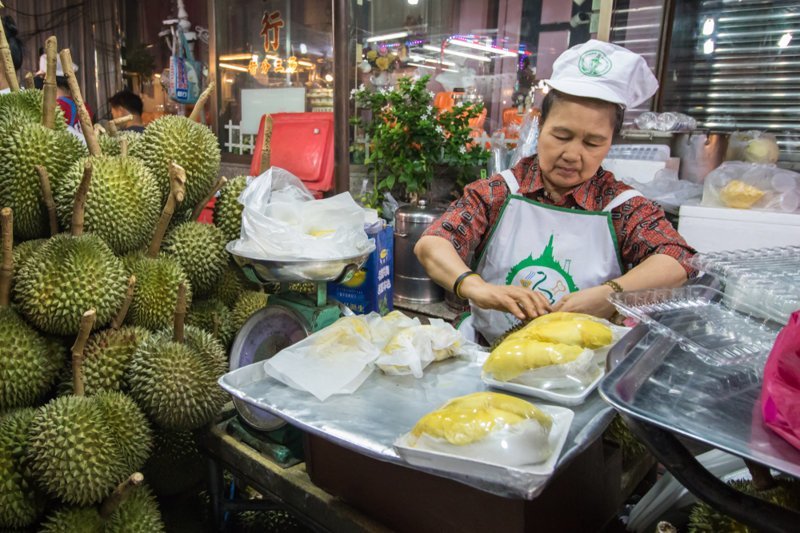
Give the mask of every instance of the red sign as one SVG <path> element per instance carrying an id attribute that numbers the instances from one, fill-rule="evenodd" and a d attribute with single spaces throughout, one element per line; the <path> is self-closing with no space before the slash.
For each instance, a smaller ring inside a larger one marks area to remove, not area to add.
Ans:
<path id="1" fill-rule="evenodd" d="M 262 25 L 262 30 L 260 34 L 264 36 L 264 48 L 266 52 L 277 51 L 280 43 L 280 30 L 284 25 L 284 21 L 282 20 L 280 11 L 275 11 L 270 13 L 264 12 L 261 23 Z"/>

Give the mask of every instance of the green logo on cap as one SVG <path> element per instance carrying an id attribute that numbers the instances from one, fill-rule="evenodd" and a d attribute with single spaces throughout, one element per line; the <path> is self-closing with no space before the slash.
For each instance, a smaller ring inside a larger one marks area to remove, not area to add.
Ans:
<path id="1" fill-rule="evenodd" d="M 612 61 L 600 50 L 590 50 L 581 55 L 578 62 L 578 66 L 581 73 L 587 76 L 596 77 L 604 76 L 612 67 Z"/>

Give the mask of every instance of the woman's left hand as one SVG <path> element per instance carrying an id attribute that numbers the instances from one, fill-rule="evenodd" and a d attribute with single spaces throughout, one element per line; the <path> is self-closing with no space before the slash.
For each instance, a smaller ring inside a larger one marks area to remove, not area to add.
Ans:
<path id="1" fill-rule="evenodd" d="M 615 309 L 613 305 L 608 301 L 607 297 L 614 292 L 612 288 L 606 285 L 598 286 L 578 291 L 564 296 L 553 308 L 553 312 L 570 312 L 590 314 L 602 318 L 610 318 L 614 313 Z"/>

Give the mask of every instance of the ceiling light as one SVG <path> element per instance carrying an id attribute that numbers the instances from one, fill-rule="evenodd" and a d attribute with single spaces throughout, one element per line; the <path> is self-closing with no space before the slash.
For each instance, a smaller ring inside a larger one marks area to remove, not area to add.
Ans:
<path id="1" fill-rule="evenodd" d="M 703 46 L 703 50 L 704 54 L 708 55 L 713 53 L 715 49 L 715 44 L 713 39 L 708 39 L 704 42 Z"/>
<path id="2" fill-rule="evenodd" d="M 408 0 L 408 4 L 411 5 L 417 5 L 419 2 L 419 0 Z"/>
<path id="3" fill-rule="evenodd" d="M 302 54 L 306 54 L 308 50 L 307 47 L 308 46 L 304 43 L 301 43 L 299 47 L 300 53 Z"/>
<path id="4" fill-rule="evenodd" d="M 454 62 L 437 58 L 432 58 L 415 55 L 410 55 L 409 59 L 413 61 L 419 61 L 438 64 L 446 65 L 450 66 L 454 66 L 457 64 Z"/>
<path id="5" fill-rule="evenodd" d="M 491 46 L 455 39 L 447 41 L 450 44 L 482 51 L 494 53 L 508 57 L 517 57 L 517 53 L 501 49 Z"/>
<path id="6" fill-rule="evenodd" d="M 223 69 L 225 69 L 243 72 L 248 72 L 248 69 L 244 66 L 225 63 L 219 63 L 219 67 Z M 249 56 L 248 54 L 248 58 L 249 60 Z"/>
<path id="7" fill-rule="evenodd" d="M 410 33 L 403 31 L 405 32 L 399 32 L 374 36 L 366 39 L 365 41 L 369 43 L 370 42 L 386 41 L 391 40 L 407 37 Z"/>
<path id="8" fill-rule="evenodd" d="M 325 80 L 328 82 L 332 82 L 334 78 L 333 77 L 331 74 L 326 74 L 325 76 Z"/>
<path id="9" fill-rule="evenodd" d="M 296 63 L 299 65 L 311 68 L 314 68 L 314 66 L 311 62 L 303 60 L 300 60 Z"/>
<path id="10" fill-rule="evenodd" d="M 715 26 L 715 22 L 713 18 L 707 18 L 704 22 L 702 30 L 702 34 L 705 36 L 711 35 L 714 31 Z"/>
<path id="11" fill-rule="evenodd" d="M 443 53 L 447 54 L 466 58 L 473 59 L 484 62 L 490 62 L 492 59 L 487 57 L 464 53 L 449 49 L 445 49 Z M 439 52 L 441 52 L 440 48 L 430 45 L 424 45 L 423 49 Z"/>
<path id="12" fill-rule="evenodd" d="M 787 32 L 782 35 L 779 40 L 777 44 L 778 48 L 787 48 L 790 43 L 792 39 L 792 34 Z"/>
<path id="13" fill-rule="evenodd" d="M 238 54 L 233 54 L 221 55 L 219 58 L 220 61 L 229 61 L 246 60 L 250 60 L 253 54 L 249 53 L 242 53 Z"/>

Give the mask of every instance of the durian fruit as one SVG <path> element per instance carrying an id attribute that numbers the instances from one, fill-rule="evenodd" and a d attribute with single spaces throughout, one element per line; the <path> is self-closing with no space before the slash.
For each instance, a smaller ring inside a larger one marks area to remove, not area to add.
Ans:
<path id="1" fill-rule="evenodd" d="M 165 205 L 146 254 L 132 253 L 122 259 L 128 274 L 135 274 L 137 281 L 137 286 L 127 319 L 129 323 L 154 331 L 169 327 L 172 321 L 177 300 L 177 288 L 181 283 L 187 286 L 187 300 L 191 302 L 192 296 L 191 285 L 185 272 L 177 260 L 159 253 L 162 240 L 176 208 L 183 201 L 185 178 L 182 168 L 171 164 L 172 189 Z"/>
<path id="2" fill-rule="evenodd" d="M 239 267 L 235 265 L 232 261 L 229 261 L 226 267 L 223 271 L 212 293 L 212 297 L 216 298 L 222 301 L 228 308 L 232 310 L 242 293 L 248 290 L 258 291 L 259 287 L 255 284 L 247 280 Z"/>
<path id="3" fill-rule="evenodd" d="M 183 493 L 201 484 L 204 478 L 206 459 L 200 451 L 194 433 L 187 431 L 176 432 L 155 428 L 153 432 L 153 447 L 152 452 L 143 469 L 143 473 L 148 480 L 148 484 L 158 496 L 172 496 Z"/>
<path id="4" fill-rule="evenodd" d="M 141 484 L 144 477 L 139 473 L 134 473 L 109 496 L 100 507 L 68 507 L 57 510 L 44 521 L 40 533 L 160 533 L 165 529 L 155 498 L 147 487 Z"/>
<path id="5" fill-rule="evenodd" d="M 63 363 L 65 356 L 63 348 L 59 343 L 43 337 L 10 307 L 10 288 L 14 270 L 12 241 L 13 227 L 13 216 L 11 208 L 3 208 L 0 212 L 0 225 L 2 229 L 2 266 L 0 270 L 0 346 L 0 411 L 18 407 L 31 406 L 51 388 Z"/>
<path id="6" fill-rule="evenodd" d="M 751 481 L 745 480 L 734 480 L 727 482 L 731 487 L 747 495 L 754 496 L 766 501 L 796 512 L 800 512 L 800 482 L 796 479 L 783 479 L 779 478 L 775 487 L 765 490 L 758 490 L 754 488 Z M 727 532 L 756 533 L 758 530 L 736 521 L 732 518 L 719 512 L 704 502 L 700 501 L 691 509 L 688 531 L 692 533 L 710 533 Z"/>
<path id="7" fill-rule="evenodd" d="M 232 325 L 232 319 L 231 312 L 220 299 L 213 298 L 202 300 L 196 300 L 192 304 L 186 319 L 187 324 L 204 330 L 220 341 L 223 346 L 229 346 L 233 339 L 234 331 Z"/>
<path id="8" fill-rule="evenodd" d="M 31 424 L 29 435 L 29 445 L 26 453 L 32 474 L 42 490 L 68 504 L 87 505 L 100 502 L 124 479 L 134 466 L 139 469 L 150 451 L 150 431 L 144 416 L 130 399 L 119 393 L 100 393 L 91 397 L 85 397 L 81 370 L 84 348 L 95 318 L 93 310 L 83 314 L 78 336 L 73 347 L 73 374 L 75 395 L 58 397 L 39 409 Z"/>
<path id="9" fill-rule="evenodd" d="M 508 338 L 492 351 L 483 366 L 484 372 L 491 374 L 494 379 L 501 381 L 507 381 L 513 379 L 530 370 L 548 366 L 567 363 L 576 360 L 585 350 L 579 346 L 538 341 L 527 338 Z"/>
<path id="10" fill-rule="evenodd" d="M 226 401 L 226 395 L 216 382 L 226 370 L 226 358 L 223 346 L 207 332 L 190 326 L 184 328 L 186 310 L 184 286 L 180 286 L 173 331 L 166 331 L 156 334 L 138 348 L 128 368 L 127 377 L 131 395 L 154 422 L 165 430 L 184 431 L 195 429 L 213 420 Z"/>
<path id="11" fill-rule="evenodd" d="M 126 278 L 122 263 L 100 237 L 90 234 L 83 234 L 83 205 L 92 175 L 92 166 L 87 162 L 82 182 L 75 199 L 71 235 L 61 234 L 50 238 L 21 268 L 15 287 L 15 293 L 21 314 L 37 328 L 47 333 L 59 335 L 73 335 L 77 333 L 83 310 L 93 307 L 97 314 L 97 327 L 104 327 L 117 312 L 125 296 Z"/>
<path id="12" fill-rule="evenodd" d="M 244 511 L 235 514 L 234 518 L 235 530 L 239 533 L 299 533 L 308 530 L 290 511 L 282 509 L 275 509 L 264 511 Z"/>
<path id="13" fill-rule="evenodd" d="M 228 258 L 224 248 L 224 238 L 221 230 L 215 226 L 194 221 L 189 221 L 183 223 L 175 228 L 167 235 L 162 249 L 166 255 L 177 260 L 188 277 L 194 296 L 209 296 L 227 264 Z"/>
<path id="14" fill-rule="evenodd" d="M 128 154 L 135 153 L 137 143 L 141 140 L 142 134 L 135 131 L 121 131 L 115 134 L 117 135 L 103 134 L 98 135 L 97 139 L 103 154 L 109 156 L 118 156 L 122 155 L 123 143 L 123 139 L 127 145 Z"/>
<path id="15" fill-rule="evenodd" d="M 221 190 L 218 198 L 214 206 L 213 219 L 214 224 L 222 230 L 226 243 L 240 238 L 241 228 L 241 221 L 243 206 L 238 200 L 239 196 L 247 186 L 247 176 L 238 176 L 229 181 Z"/>
<path id="16" fill-rule="evenodd" d="M 43 118 L 43 91 L 36 89 L 0 94 L 0 130 L 17 127 L 21 124 L 42 124 Z M 66 130 L 66 122 L 60 107 L 55 106 L 54 129 L 61 131 Z"/>
<path id="17" fill-rule="evenodd" d="M 7 528 L 20 528 L 30 526 L 36 522 L 44 509 L 44 500 L 31 481 L 25 464 L 24 452 L 27 446 L 29 427 L 36 412 L 33 408 L 22 408 L 0 417 L 0 530 Z"/>
<path id="18" fill-rule="evenodd" d="M 217 176 L 220 164 L 220 149 L 216 138 L 209 128 L 186 117 L 167 115 L 156 120 L 148 125 L 140 140 L 133 148 L 132 155 L 142 159 L 156 179 L 161 189 L 162 201 L 166 199 L 170 191 L 168 169 L 171 162 L 175 162 L 186 170 L 186 202 L 193 206 L 206 194 Z"/>
<path id="19" fill-rule="evenodd" d="M 93 172 L 85 208 L 85 230 L 102 238 L 117 255 L 144 248 L 150 240 L 161 210 L 161 194 L 155 180 L 141 161 L 133 157 L 94 155 L 89 158 Z M 72 200 L 81 182 L 85 160 L 76 162 L 57 184 L 54 192 L 61 225 L 67 226 L 72 215 Z"/>
<path id="20" fill-rule="evenodd" d="M 266 306 L 268 301 L 268 295 L 263 292 L 251 290 L 243 292 L 237 300 L 232 313 L 232 326 L 235 335 L 249 318 L 252 314 Z"/>
<path id="21" fill-rule="evenodd" d="M 544 342 L 566 344 L 591 349 L 595 349 L 606 346 L 612 342 L 613 338 L 612 330 L 607 326 L 599 322 L 595 318 L 579 314 L 560 312 L 551 314 L 556 316 L 545 315 L 534 320 L 521 329 L 507 336 L 505 340 L 520 339 L 526 339 Z"/>
<path id="22" fill-rule="evenodd" d="M 22 242 L 14 246 L 14 274 L 16 278 L 21 267 L 41 246 L 47 242 L 47 239 L 36 239 Z"/>
<path id="23" fill-rule="evenodd" d="M 411 434 L 416 437 L 426 434 L 430 436 L 447 440 L 451 444 L 459 446 L 470 444 L 483 439 L 498 427 L 513 426 L 527 420 L 534 420 L 549 431 L 552 425 L 552 417 L 529 402 L 504 394 L 489 392 L 477 392 L 448 401 L 444 406 L 422 417 L 412 429 Z"/>

